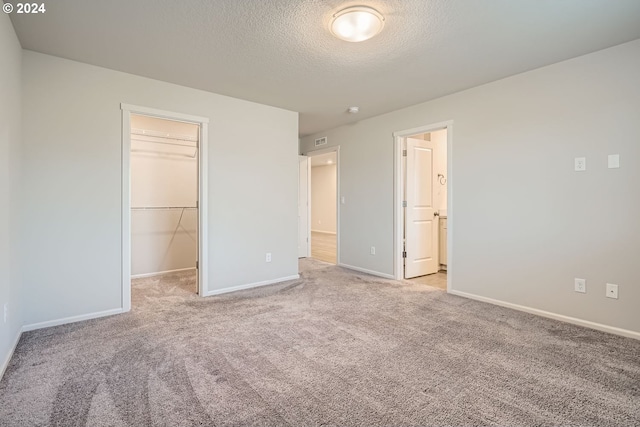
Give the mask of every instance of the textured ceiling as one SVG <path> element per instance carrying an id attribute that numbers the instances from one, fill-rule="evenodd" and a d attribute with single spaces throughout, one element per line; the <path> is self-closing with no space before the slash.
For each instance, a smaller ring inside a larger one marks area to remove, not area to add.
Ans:
<path id="1" fill-rule="evenodd" d="M 525 71 L 640 38 L 640 0 L 368 0 L 362 1 L 308 0 L 55 0 L 46 2 L 47 12 L 40 15 L 19 15 L 14 12 L 11 18 L 23 48 L 300 112 L 300 134 L 305 135 L 415 104 Z M 378 9 L 386 18 L 384 32 L 364 43 L 349 43 L 334 38 L 327 29 L 331 15 L 346 6 L 364 4 Z M 360 106 L 360 114 L 350 115 L 345 110 L 351 105 Z"/>

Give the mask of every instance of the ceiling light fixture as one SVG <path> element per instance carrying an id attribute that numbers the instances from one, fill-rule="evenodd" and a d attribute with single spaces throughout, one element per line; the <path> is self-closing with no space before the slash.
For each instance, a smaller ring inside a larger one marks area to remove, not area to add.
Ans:
<path id="1" fill-rule="evenodd" d="M 359 107 L 355 106 L 353 106 L 348 108 L 347 112 L 351 114 L 355 114 L 359 112 Z"/>
<path id="2" fill-rule="evenodd" d="M 376 10 L 372 8 L 364 6 L 354 6 L 342 10 L 333 15 L 330 25 L 330 29 L 333 35 L 343 40 L 350 42 L 361 42 L 369 39 L 381 32 L 384 26 L 384 17 Z"/>

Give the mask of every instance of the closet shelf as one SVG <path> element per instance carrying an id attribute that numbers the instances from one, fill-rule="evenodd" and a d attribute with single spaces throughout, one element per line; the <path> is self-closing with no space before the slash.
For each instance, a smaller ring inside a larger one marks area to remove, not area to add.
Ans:
<path id="1" fill-rule="evenodd" d="M 197 209 L 197 207 L 193 206 L 151 206 L 147 207 L 132 207 L 131 210 L 162 210 L 183 209 L 181 210 L 190 209 Z"/>

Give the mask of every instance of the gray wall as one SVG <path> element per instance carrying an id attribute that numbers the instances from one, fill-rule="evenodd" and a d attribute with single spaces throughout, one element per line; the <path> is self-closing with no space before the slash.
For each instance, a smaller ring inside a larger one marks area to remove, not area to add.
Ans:
<path id="1" fill-rule="evenodd" d="M 611 326 L 640 332 L 640 284 L 636 266 L 640 250 L 640 105 L 640 39 L 622 45 L 528 72 L 398 111 L 302 138 L 300 148 L 302 154 L 312 150 L 315 137 L 328 136 L 329 145 L 341 145 L 341 194 L 347 201 L 341 208 L 341 262 L 386 274 L 393 274 L 393 132 L 453 119 L 452 169 L 448 177 L 453 188 L 452 205 L 448 205 L 454 258 L 450 260 L 454 290 Z M 604 298 L 606 282 L 619 284 L 619 300 Z M 587 294 L 573 292 L 573 277 L 587 278 Z M 573 158 L 586 155 L 588 170 L 578 173 L 573 171 Z M 620 154 L 621 169 L 607 169 L 607 154 Z M 377 246 L 377 256 L 369 255 L 368 246 Z"/>
<path id="2" fill-rule="evenodd" d="M 31 268 L 24 269 L 25 323 L 29 324 L 121 308 L 121 162 L 122 126 L 120 102 L 209 118 L 209 259 L 209 291 L 297 275 L 297 113 L 32 52 L 23 51 L 23 116 L 28 118 L 23 130 L 24 210 L 25 231 L 22 242 Z M 273 261 L 265 264 L 265 252 L 273 253 Z M 252 140 L 244 135 L 261 135 Z"/>
<path id="3" fill-rule="evenodd" d="M 0 377 L 22 325 L 21 286 L 18 251 L 20 181 L 21 107 L 20 84 L 21 78 L 21 48 L 8 16 L 2 12 L 0 16 L 0 57 L 2 61 L 0 68 Z M 6 303 L 8 308 L 8 320 L 6 324 L 3 319 L 3 311 Z"/>

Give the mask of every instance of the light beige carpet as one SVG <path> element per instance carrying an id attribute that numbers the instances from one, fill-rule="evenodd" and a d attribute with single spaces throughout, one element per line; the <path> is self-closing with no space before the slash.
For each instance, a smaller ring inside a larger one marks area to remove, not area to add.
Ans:
<path id="1" fill-rule="evenodd" d="M 280 426 L 500 425 L 505 426 L 629 426 L 640 425 L 640 342 L 450 295 L 426 286 L 385 280 L 314 261 L 304 261 L 300 280 L 203 300 L 194 295 L 192 277 L 180 276 L 141 280 L 133 285 L 134 309 L 132 313 L 25 333 L 0 385 L 0 426 L 247 426 L 251 425 Z"/>

